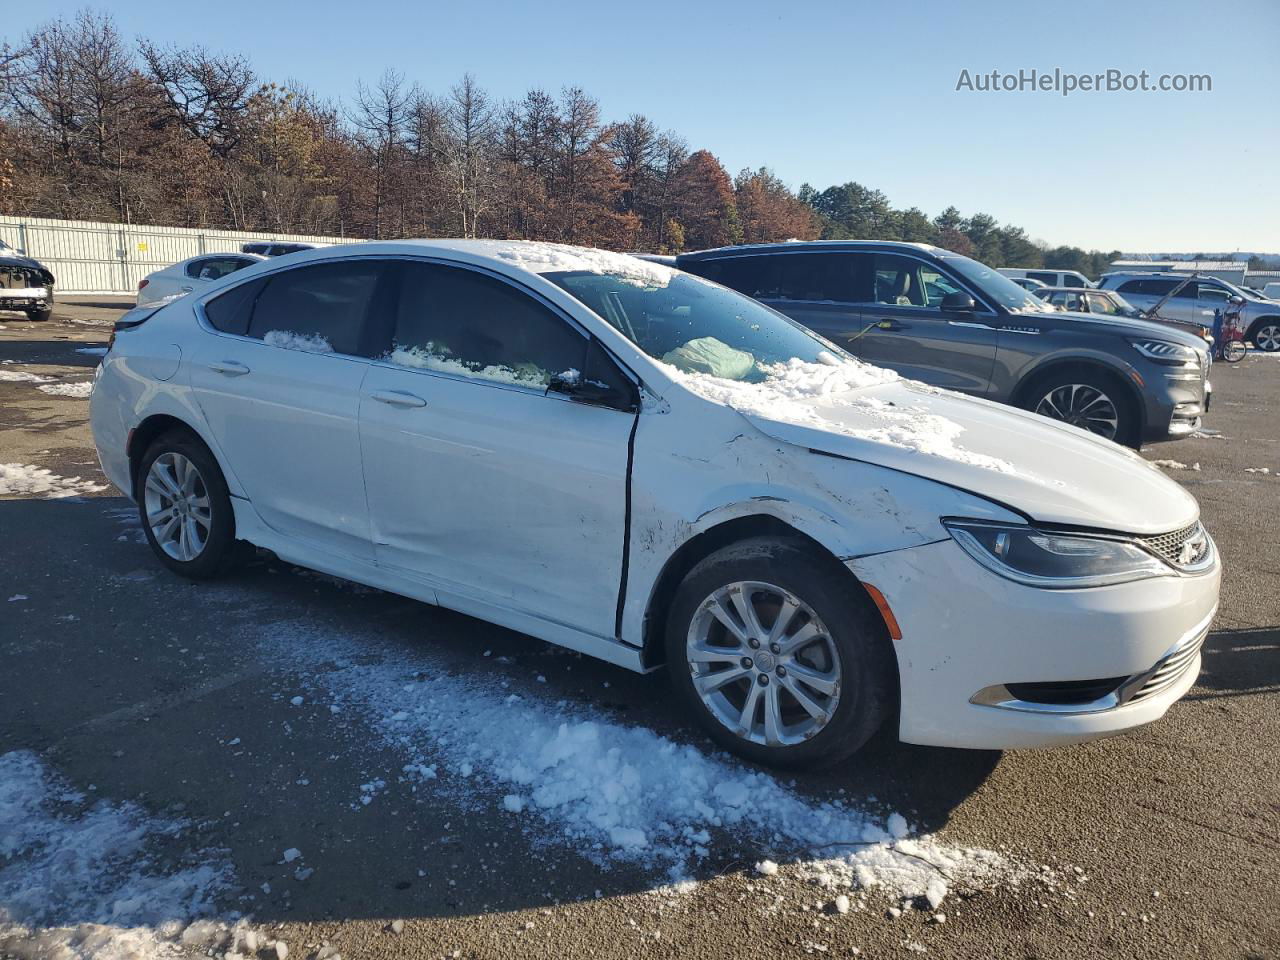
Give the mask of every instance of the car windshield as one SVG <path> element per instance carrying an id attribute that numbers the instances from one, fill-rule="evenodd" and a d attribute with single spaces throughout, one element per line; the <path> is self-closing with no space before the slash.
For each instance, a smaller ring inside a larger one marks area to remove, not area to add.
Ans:
<path id="1" fill-rule="evenodd" d="M 1045 312 L 1046 306 L 1038 297 L 995 270 L 969 258 L 957 255 L 944 255 L 944 262 L 991 299 L 1012 312 Z"/>
<path id="2" fill-rule="evenodd" d="M 631 275 L 615 272 L 565 271 L 542 274 L 595 312 L 652 357 L 687 373 L 701 373 L 732 381 L 761 382 L 769 377 L 769 368 L 796 360 L 805 363 L 838 363 L 852 358 L 781 314 L 749 298 L 704 279 L 673 270 L 663 280 L 651 269 Z"/>

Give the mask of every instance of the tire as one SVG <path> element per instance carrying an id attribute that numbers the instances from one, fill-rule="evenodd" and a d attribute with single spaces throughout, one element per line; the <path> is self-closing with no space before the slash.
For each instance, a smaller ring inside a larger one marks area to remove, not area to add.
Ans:
<path id="1" fill-rule="evenodd" d="M 51 318 L 52 312 L 52 308 L 47 308 L 43 310 L 32 310 L 26 312 L 29 320 L 36 322 L 46 322 Z"/>
<path id="2" fill-rule="evenodd" d="M 225 479 L 213 456 L 199 439 L 187 432 L 169 432 L 155 440 L 139 462 L 135 486 L 140 519 L 147 539 L 159 560 L 174 573 L 193 579 L 210 579 L 224 574 L 237 555 L 233 512 Z M 167 517 L 153 521 L 148 517 L 163 514 L 166 505 L 171 505 Z M 185 491 L 175 497 L 185 479 L 187 483 Z M 182 466 L 184 462 L 194 471 L 194 476 Z M 175 519 L 179 527 L 175 531 L 172 525 Z"/>
<path id="3" fill-rule="evenodd" d="M 1232 338 L 1224 343 L 1222 349 L 1222 357 L 1225 362 L 1230 363 L 1237 363 L 1243 360 L 1247 354 L 1247 344 L 1242 340 Z"/>
<path id="4" fill-rule="evenodd" d="M 1273 352 L 1280 351 L 1280 320 L 1268 319 L 1259 323 L 1250 334 L 1250 338 L 1257 348 L 1266 352 Z"/>
<path id="5" fill-rule="evenodd" d="M 1044 416 L 1074 425 L 1122 445 L 1137 449 L 1141 447 L 1141 433 L 1137 407 L 1123 385 L 1104 373 L 1079 368 L 1053 372 L 1033 382 L 1022 394 L 1019 406 Z"/>
<path id="6" fill-rule="evenodd" d="M 895 656 L 883 622 L 869 599 L 847 572 L 800 541 L 761 537 L 724 547 L 696 564 L 679 586 L 669 612 L 665 637 L 668 670 L 677 694 L 717 745 L 753 762 L 787 768 L 828 766 L 850 757 L 874 734 L 894 708 L 897 686 Z M 743 631 L 744 616 L 734 614 L 733 590 L 739 599 L 749 594 L 759 631 Z M 784 608 L 784 599 L 798 605 L 773 646 L 766 635 Z M 740 635 L 736 637 L 714 611 L 715 607 L 734 621 Z M 798 691 L 824 715 L 820 721 L 792 691 Z M 749 697 L 754 697 L 748 730 L 741 722 Z M 781 723 L 766 724 L 772 704 Z M 708 694 L 699 693 L 698 680 Z M 799 646 L 787 651 L 788 641 Z M 737 673 L 733 680 L 720 675 Z"/>

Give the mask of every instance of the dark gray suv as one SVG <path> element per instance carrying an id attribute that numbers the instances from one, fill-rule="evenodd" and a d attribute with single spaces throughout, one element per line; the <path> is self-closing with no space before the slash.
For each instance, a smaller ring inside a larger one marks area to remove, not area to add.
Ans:
<path id="1" fill-rule="evenodd" d="M 1209 352 L 1203 339 L 1155 323 L 1113 316 L 1048 311 L 1043 302 L 996 271 L 966 257 L 920 243 L 825 241 L 741 246 L 688 253 L 674 259 L 678 267 L 752 296 L 816 331 L 863 360 L 926 383 L 1019 406 L 1070 423 L 1129 446 L 1181 437 L 1197 429 L 1210 401 Z"/>

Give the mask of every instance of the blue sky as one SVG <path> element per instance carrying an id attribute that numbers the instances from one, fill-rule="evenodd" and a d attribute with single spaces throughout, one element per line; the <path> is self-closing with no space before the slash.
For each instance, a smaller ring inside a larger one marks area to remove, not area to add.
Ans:
<path id="1" fill-rule="evenodd" d="M 1079 0 L 1073 4 L 913 2 L 666 2 L 623 4 L 578 0 L 536 4 L 491 0 L 445 4 L 406 0 L 221 1 L 214 5 L 116 0 L 107 5 L 125 35 L 244 52 L 267 79 L 296 79 L 325 96 L 346 97 L 359 79 L 374 80 L 389 65 L 429 90 L 442 91 L 469 70 L 497 98 L 515 98 L 531 87 L 581 86 L 599 99 L 606 120 L 641 112 L 717 155 L 731 172 L 767 164 L 794 188 L 806 181 L 820 187 L 852 179 L 884 191 L 895 206 L 919 206 L 932 216 L 951 203 L 967 214 L 982 210 L 1047 242 L 1128 250 L 1280 250 L 1280 107 L 1280 1 L 1236 0 L 1223 6 L 1177 0 L 1145 5 Z M 957 92 L 959 73 L 1032 70 L 1212 75 L 1212 93 Z M 47 0 L 7 10 L 0 38 L 12 42 L 51 17 L 74 13 L 84 1 Z"/>

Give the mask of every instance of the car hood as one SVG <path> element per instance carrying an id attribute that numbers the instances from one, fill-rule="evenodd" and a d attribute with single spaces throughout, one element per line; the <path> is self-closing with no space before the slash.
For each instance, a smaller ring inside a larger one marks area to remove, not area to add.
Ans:
<path id="1" fill-rule="evenodd" d="M 52 274 L 43 264 L 31 258 L 10 253 L 0 252 L 0 266 L 18 266 L 40 270 L 52 279 Z"/>
<path id="2" fill-rule="evenodd" d="M 1204 341 L 1189 332 L 1172 327 L 1169 323 L 1109 315 L 1069 311 L 1063 311 L 1047 315 L 1039 315 L 1052 319 L 1070 318 L 1074 322 L 1088 323 L 1120 335 L 1141 336 L 1154 336 L 1204 350 Z"/>
<path id="3" fill-rule="evenodd" d="M 1021 410 L 900 379 L 860 389 L 807 399 L 804 410 L 788 403 L 777 417 L 766 407 L 737 408 L 757 428 L 772 438 L 822 453 L 868 462 L 956 487 L 1009 507 L 1037 522 L 1087 527 L 1144 535 L 1168 532 L 1196 522 L 1199 505 L 1183 488 L 1133 452 L 1087 432 Z"/>

